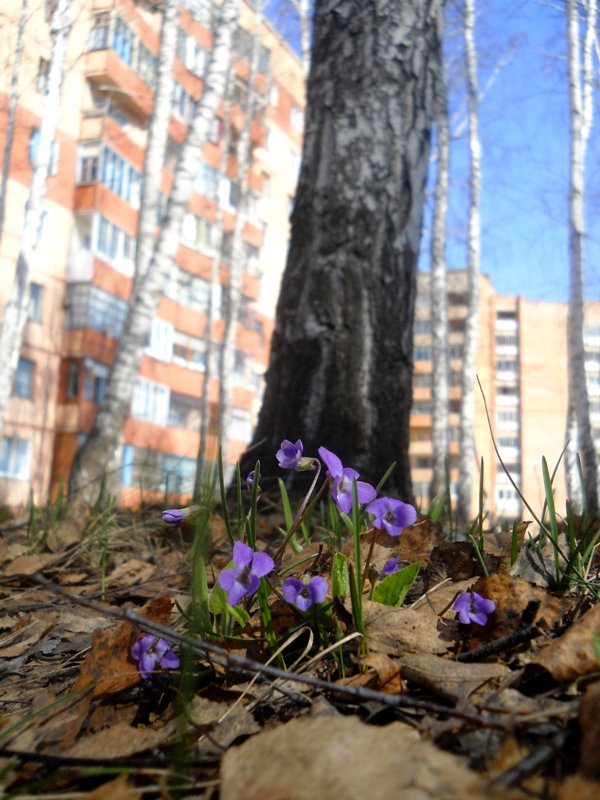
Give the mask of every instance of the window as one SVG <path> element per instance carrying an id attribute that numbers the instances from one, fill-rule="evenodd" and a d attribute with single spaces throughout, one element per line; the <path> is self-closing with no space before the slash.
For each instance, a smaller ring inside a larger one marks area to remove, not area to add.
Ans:
<path id="1" fill-rule="evenodd" d="M 154 88 L 156 79 L 157 61 L 156 57 L 138 40 L 137 59 L 136 70 L 140 78 L 152 88 Z"/>
<path id="2" fill-rule="evenodd" d="M 515 503 L 520 502 L 519 496 L 516 490 L 512 487 L 498 487 L 495 492 L 497 501 L 502 501 L 506 503 Z"/>
<path id="3" fill-rule="evenodd" d="M 506 386 L 501 385 L 497 387 L 497 394 L 502 396 L 506 396 L 508 397 L 512 396 L 516 397 L 518 394 L 518 388 L 516 385 Z"/>
<path id="4" fill-rule="evenodd" d="M 164 292 L 167 297 L 180 304 L 199 311 L 207 311 L 210 294 L 210 282 L 200 277 L 175 266 L 173 266 Z M 213 300 L 213 313 L 219 314 L 221 309 L 221 285 L 214 287 Z"/>
<path id="5" fill-rule="evenodd" d="M 448 292 L 448 300 L 449 304 L 458 305 L 468 305 L 468 296 L 466 292 L 461 293 L 457 292 Z"/>
<path id="6" fill-rule="evenodd" d="M 449 344 L 448 349 L 448 354 L 449 358 L 454 359 L 463 359 L 463 344 Z"/>
<path id="7" fill-rule="evenodd" d="M 249 275 L 256 276 L 260 275 L 260 252 L 258 248 L 247 243 L 244 243 L 243 250 L 243 255 L 244 269 Z"/>
<path id="8" fill-rule="evenodd" d="M 230 422 L 228 432 L 228 438 L 238 441 L 250 441 L 252 434 L 252 424 L 250 411 L 244 409 L 234 408 L 231 411 Z"/>
<path id="9" fill-rule="evenodd" d="M 239 26 L 237 26 L 233 36 L 233 49 L 235 56 L 243 58 L 249 58 L 252 52 L 253 46 L 253 35 L 245 29 Z"/>
<path id="10" fill-rule="evenodd" d="M 239 184 L 226 178 L 221 181 L 219 188 L 219 195 L 221 206 L 227 210 L 234 211 L 238 208 L 241 194 Z"/>
<path id="11" fill-rule="evenodd" d="M 45 94 L 48 86 L 49 66 L 49 61 L 44 58 L 40 58 L 38 62 L 38 70 L 36 78 L 36 91 L 41 94 Z"/>
<path id="12" fill-rule="evenodd" d="M 507 334 L 503 335 L 497 334 L 496 337 L 496 347 L 511 346 L 517 346 L 518 342 L 518 337 L 515 335 L 511 335 Z"/>
<path id="13" fill-rule="evenodd" d="M 431 360 L 432 354 L 430 346 L 416 346 L 414 349 L 414 360 L 419 361 L 427 361 Z"/>
<path id="14" fill-rule="evenodd" d="M 167 420 L 169 407 L 169 387 L 160 384 L 140 378 L 135 381 L 131 412 L 133 416 L 160 425 L 165 425 Z"/>
<path id="15" fill-rule="evenodd" d="M 133 32 L 118 16 L 115 21 L 112 47 L 116 54 L 129 66 L 133 66 L 134 48 L 134 44 L 135 38 Z"/>
<path id="16" fill-rule="evenodd" d="M 85 185 L 97 182 L 99 177 L 99 145 L 96 143 L 80 145 L 78 156 L 77 181 L 78 185 Z"/>
<path id="17" fill-rule="evenodd" d="M 516 312 L 509 310 L 501 310 L 496 313 L 496 319 L 504 321 L 516 321 Z"/>
<path id="18" fill-rule="evenodd" d="M 84 396 L 86 400 L 97 404 L 101 402 L 104 396 L 106 388 L 109 372 L 109 368 L 105 365 L 101 364 L 90 359 L 85 359 L 85 366 Z"/>
<path id="19" fill-rule="evenodd" d="M 29 160 L 31 165 L 34 169 L 39 166 L 38 159 L 38 155 L 40 140 L 40 132 L 39 128 L 33 128 L 30 135 L 29 148 Z M 57 141 L 53 140 L 50 146 L 50 155 L 48 165 L 48 175 L 55 175 L 58 167 L 59 153 L 59 146 Z"/>
<path id="20" fill-rule="evenodd" d="M 243 108 L 247 105 L 248 91 L 248 82 L 239 76 L 236 76 L 234 83 L 232 95 L 233 95 L 233 102 Z"/>
<path id="21" fill-rule="evenodd" d="M 168 415 L 168 426 L 193 430 L 199 430 L 200 424 L 200 399 L 196 397 L 180 393 L 171 392 Z"/>
<path id="22" fill-rule="evenodd" d="M 170 362 L 173 354 L 173 336 L 174 332 L 173 325 L 169 322 L 155 317 L 152 321 L 152 325 L 148 344 L 146 348 L 146 354 L 158 360 Z"/>
<path id="23" fill-rule="evenodd" d="M 503 409 L 497 411 L 497 419 L 499 423 L 518 423 L 519 419 L 519 412 L 515 409 Z"/>
<path id="24" fill-rule="evenodd" d="M 465 327 L 465 318 L 455 318 L 449 320 L 449 330 L 453 332 L 460 332 L 464 331 Z"/>
<path id="25" fill-rule="evenodd" d="M 191 212 L 187 212 L 184 217 L 182 228 L 182 244 L 193 249 L 207 251 L 212 254 L 214 250 L 215 234 L 215 229 L 213 224 L 203 217 L 199 217 Z"/>
<path id="26" fill-rule="evenodd" d="M 422 456 L 414 457 L 412 461 L 412 469 L 431 469 L 433 465 L 432 457 Z"/>
<path id="27" fill-rule="evenodd" d="M 200 77 L 203 76 L 206 63 L 206 50 L 190 35 L 186 35 L 180 28 L 178 40 L 178 56 L 188 70 Z"/>
<path id="28" fill-rule="evenodd" d="M 108 147 L 102 146 L 102 157 L 101 180 L 104 185 L 135 208 L 139 207 L 141 180 L 141 173 Z"/>
<path id="29" fill-rule="evenodd" d="M 519 448 L 519 438 L 511 436 L 502 436 L 498 437 L 498 447 L 511 448 Z"/>
<path id="30" fill-rule="evenodd" d="M 135 239 L 117 226 L 100 216 L 98 220 L 94 245 L 95 252 L 103 258 L 110 262 L 126 275 L 133 275 L 135 260 Z"/>
<path id="31" fill-rule="evenodd" d="M 196 102 L 191 95 L 186 92 L 180 83 L 175 82 L 174 91 L 172 101 L 172 113 L 177 117 L 187 124 L 190 124 L 194 117 L 196 106 Z"/>
<path id="32" fill-rule="evenodd" d="M 121 482 L 125 486 L 138 486 L 155 491 L 192 494 L 195 474 L 196 463 L 195 459 L 182 457 L 159 452 L 143 448 L 135 448 L 130 445 L 125 445 L 123 449 Z"/>
<path id="33" fill-rule="evenodd" d="M 68 399 L 78 399 L 80 392 L 80 362 L 68 360 L 66 366 L 65 397 Z"/>
<path id="34" fill-rule="evenodd" d="M 19 358 L 13 391 L 14 395 L 21 398 L 28 399 L 32 399 L 33 388 L 34 362 L 24 358 Z"/>
<path id="35" fill-rule="evenodd" d="M 513 359 L 501 359 L 496 362 L 496 373 L 505 372 L 510 373 L 515 376 L 518 374 L 518 370 L 517 361 Z"/>
<path id="36" fill-rule="evenodd" d="M 411 413 L 414 414 L 431 414 L 431 402 L 415 402 L 412 404 Z"/>
<path id="37" fill-rule="evenodd" d="M 197 192 L 211 199 L 216 199 L 218 195 L 219 181 L 218 171 L 208 164 L 202 163 L 200 167 L 194 183 L 194 187 Z"/>
<path id="38" fill-rule="evenodd" d="M 91 327 L 113 338 L 120 338 L 128 308 L 127 302 L 99 288 L 88 283 L 70 283 L 67 288 L 67 303 L 65 319 L 65 328 L 72 329 Z"/>
<path id="39" fill-rule="evenodd" d="M 42 320 L 42 310 L 43 286 L 34 282 L 30 283 L 28 314 L 28 321 L 36 323 L 40 323 Z"/>
<path id="40" fill-rule="evenodd" d="M 297 132 L 302 133 L 303 128 L 304 124 L 304 117 L 302 112 L 294 104 L 290 108 L 290 123 L 292 128 Z"/>
<path id="41" fill-rule="evenodd" d="M 430 333 L 431 328 L 429 319 L 415 319 L 414 326 L 414 334 L 425 334 Z"/>
<path id="42" fill-rule="evenodd" d="M 224 126 L 223 120 L 217 117 L 214 117 L 209 125 L 209 129 L 207 133 L 207 140 L 214 144 L 218 144 L 221 142 L 223 134 Z"/>
<path id="43" fill-rule="evenodd" d="M 31 444 L 29 440 L 24 439 L 17 437 L 4 437 L 1 442 L 0 447 L 0 476 L 24 480 L 28 480 L 30 476 L 30 470 Z"/>
<path id="44" fill-rule="evenodd" d="M 108 48 L 110 29 L 110 12 L 103 12 L 98 14 L 94 15 L 92 26 L 88 41 L 88 50 L 99 50 Z"/>
<path id="45" fill-rule="evenodd" d="M 199 371 L 204 371 L 206 367 L 206 346 L 204 340 L 189 335 L 180 331 L 175 331 L 173 339 L 173 354 L 172 359 L 174 363 Z"/>
<path id="46" fill-rule="evenodd" d="M 432 387 L 432 373 L 416 373 L 413 377 L 413 385 L 416 387 Z"/>

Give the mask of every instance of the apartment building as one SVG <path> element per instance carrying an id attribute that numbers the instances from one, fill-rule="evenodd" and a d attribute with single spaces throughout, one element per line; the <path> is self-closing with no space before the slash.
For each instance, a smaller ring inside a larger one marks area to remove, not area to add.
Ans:
<path id="1" fill-rule="evenodd" d="M 142 0 L 78 0 L 75 4 L 52 174 L 49 180 L 42 235 L 32 268 L 31 308 L 14 391 L 7 411 L 0 451 L 0 501 L 15 504 L 27 501 L 30 490 L 38 501 L 65 480 L 78 445 L 89 430 L 103 394 L 125 318 L 134 269 L 136 231 L 144 153 L 152 105 L 161 16 Z M 199 403 L 206 365 L 206 311 L 211 291 L 215 313 L 210 333 L 216 363 L 227 311 L 222 290 L 228 280 L 230 243 L 240 197 L 234 147 L 230 146 L 226 178 L 218 174 L 224 127 L 221 110 L 215 118 L 183 225 L 180 246 L 155 317 L 122 439 L 121 501 L 136 502 L 141 491 L 188 493 L 192 486 L 199 440 Z M 268 298 L 277 291 L 288 239 L 288 215 L 300 160 L 305 86 L 300 62 L 269 24 L 262 25 L 258 88 L 260 103 L 252 128 L 253 165 L 249 176 L 250 210 L 244 233 L 244 275 L 237 341 L 228 457 L 234 461 L 250 438 L 261 391 L 272 325 L 273 304 Z M 28 17 L 21 65 L 15 139 L 8 182 L 8 212 L 0 245 L 0 306 L 8 295 L 18 251 L 49 60 L 51 0 L 37 0 Z M 211 2 L 182 1 L 172 111 L 162 185 L 165 202 L 171 189 L 175 163 L 201 91 L 212 41 Z M 233 137 L 244 122 L 244 99 L 248 91 L 248 57 L 255 24 L 252 6 L 243 2 L 236 32 L 232 118 Z M 16 0 L 6 0 L 0 48 L 0 145 L 3 149 L 16 26 L 21 4 Z M 222 213 L 225 243 L 220 262 L 221 286 L 210 287 L 218 207 Z M 219 382 L 215 376 L 207 387 L 212 410 L 207 452 L 216 452 L 215 425 Z"/>
<path id="2" fill-rule="evenodd" d="M 497 520 L 528 518 L 519 497 L 502 467 L 493 447 L 492 432 L 503 462 L 531 506 L 541 512 L 545 496 L 541 464 L 544 455 L 552 472 L 564 448 L 568 398 L 567 375 L 567 307 L 565 303 L 535 302 L 519 297 L 502 296 L 496 293 L 488 277 L 482 275 L 480 281 L 480 312 L 476 370 L 488 405 L 489 425 L 480 389 L 475 387 L 475 437 L 476 459 L 474 465 L 473 514 L 477 513 L 480 458 L 484 460 L 484 486 L 486 507 Z M 431 411 L 432 372 L 429 291 L 429 273 L 419 273 L 414 333 L 415 339 L 414 381 L 410 452 L 415 494 L 423 507 L 427 507 L 432 474 Z M 449 447 L 451 487 L 455 490 L 458 473 L 458 431 L 461 396 L 461 374 L 464 325 L 467 312 L 467 275 L 463 269 L 448 273 L 449 358 L 450 370 Z M 591 405 L 594 440 L 600 453 L 600 302 L 588 302 L 585 309 L 585 366 Z M 565 510 L 566 486 L 564 469 L 558 468 L 555 484 L 555 500 L 559 514 Z"/>

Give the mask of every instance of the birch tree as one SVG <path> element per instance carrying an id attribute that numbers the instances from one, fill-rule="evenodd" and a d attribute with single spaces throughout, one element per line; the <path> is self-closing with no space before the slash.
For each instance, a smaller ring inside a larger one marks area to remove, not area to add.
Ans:
<path id="1" fill-rule="evenodd" d="M 228 283 L 224 290 L 225 304 L 227 311 L 219 367 L 219 422 L 218 433 L 220 441 L 224 447 L 229 434 L 237 333 L 241 302 L 242 282 L 244 267 L 244 229 L 248 214 L 248 175 L 251 163 L 252 150 L 251 145 L 251 131 L 257 98 L 256 79 L 260 49 L 260 31 L 262 19 L 259 1 L 255 8 L 255 29 L 249 61 L 248 88 L 244 111 L 244 122 L 237 141 L 236 156 L 238 175 L 239 198 L 233 231 Z"/>
<path id="2" fill-rule="evenodd" d="M 155 243 L 144 280 L 136 283 L 104 396 L 91 431 L 75 459 L 70 486 L 72 492 L 79 491 L 81 500 L 91 500 L 97 492 L 94 483 L 104 470 L 113 481 L 118 468 L 121 432 L 131 407 L 134 383 L 142 361 L 152 322 L 169 270 L 177 251 L 183 221 L 195 178 L 201 162 L 203 146 L 223 95 L 230 56 L 232 36 L 238 14 L 240 0 L 225 0 L 220 7 L 213 48 L 210 55 L 203 93 L 188 131 L 176 165 L 172 191 L 160 233 Z"/>
<path id="3" fill-rule="evenodd" d="M 468 282 L 468 308 L 465 323 L 461 392 L 462 396 L 459 429 L 459 469 L 457 513 L 460 522 L 465 525 L 470 517 L 475 454 L 473 428 L 475 407 L 474 388 L 479 316 L 480 241 L 481 148 L 478 124 L 478 107 L 477 58 L 474 33 L 475 19 L 474 0 L 465 0 L 464 13 L 464 30 L 469 140 L 469 196 L 468 219 L 468 262 L 467 266 Z"/>
<path id="4" fill-rule="evenodd" d="M 307 80 L 310 67 L 310 20 L 311 0 L 292 0 L 292 3 L 298 15 L 300 30 L 300 38 L 301 54 L 304 76 Z"/>
<path id="5" fill-rule="evenodd" d="M 431 491 L 431 496 L 439 496 L 445 491 L 446 479 L 446 459 L 448 455 L 448 413 L 449 389 L 447 276 L 446 271 L 446 235 L 448 208 L 450 146 L 447 89 L 444 64 L 440 69 L 437 97 L 436 129 L 437 133 L 436 143 L 437 165 L 433 212 L 431 242 L 430 311 L 432 342 L 432 433 L 433 473 Z"/>
<path id="6" fill-rule="evenodd" d="M 3 154 L 0 181 L 0 240 L 3 234 L 6 208 L 6 199 L 12 152 L 13 148 L 17 105 L 18 101 L 18 87 L 19 75 L 22 68 L 22 59 L 25 28 L 27 17 L 27 0 L 21 0 L 21 10 L 18 23 L 15 44 L 14 58 L 12 67 L 6 127 L 6 135 Z"/>
<path id="7" fill-rule="evenodd" d="M 3 428 L 5 413 L 14 382 L 29 309 L 30 272 L 38 241 L 48 179 L 60 109 L 60 98 L 64 72 L 66 49 L 70 24 L 71 0 L 57 0 L 50 24 L 51 51 L 47 83 L 36 149 L 23 229 L 15 270 L 15 275 L 7 302 L 4 308 L 0 333 L 0 432 Z"/>
<path id="8" fill-rule="evenodd" d="M 412 340 L 417 262 L 434 105 L 435 76 L 439 67 L 443 0 L 316 0 L 302 167 L 292 217 L 291 242 L 279 297 L 264 398 L 250 454 L 242 458 L 242 469 L 251 469 L 258 457 L 266 470 L 275 467 L 274 455 L 283 439 L 303 439 L 305 454 L 313 455 L 322 444 L 370 480 L 377 481 L 395 460 L 397 467 L 385 488 L 411 500 L 412 496 L 408 455 L 410 409 L 412 393 Z"/>
<path id="9" fill-rule="evenodd" d="M 567 482 L 570 496 L 575 502 L 579 494 L 579 481 L 575 464 L 575 450 L 579 450 L 583 464 L 584 484 L 588 513 L 596 517 L 598 511 L 598 468 L 590 418 L 590 406 L 586 381 L 583 334 L 584 320 L 584 248 L 585 226 L 585 170 L 587 146 L 593 122 L 593 51 L 596 34 L 597 8 L 596 0 L 589 0 L 581 4 L 576 0 L 566 0 L 567 48 L 570 113 L 570 176 L 569 199 L 569 284 L 568 329 L 568 371 L 569 407 L 568 432 L 571 438 L 567 454 Z M 580 29 L 580 6 L 585 9 L 585 30 L 582 43 Z"/>

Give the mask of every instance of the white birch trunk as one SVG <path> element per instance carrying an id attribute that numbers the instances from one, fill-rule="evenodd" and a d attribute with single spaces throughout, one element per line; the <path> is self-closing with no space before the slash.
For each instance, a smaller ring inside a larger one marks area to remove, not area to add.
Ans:
<path id="1" fill-rule="evenodd" d="M 225 0 L 221 6 L 202 97 L 198 104 L 195 116 L 188 130 L 183 148 L 178 160 L 166 215 L 147 270 L 145 279 L 131 298 L 128 312 L 103 401 L 99 409 L 91 432 L 77 455 L 71 477 L 71 491 L 79 491 L 83 499 L 90 500 L 98 490 L 93 484 L 106 471 L 113 484 L 118 476 L 120 436 L 131 406 L 135 379 L 139 371 L 150 332 L 152 322 L 169 270 L 177 251 L 183 219 L 202 157 L 202 148 L 223 95 L 230 56 L 232 37 L 238 15 L 240 0 Z"/>
<path id="2" fill-rule="evenodd" d="M 304 76 L 307 80 L 310 67 L 310 0 L 292 0 L 294 6 L 298 15 L 300 27 L 300 36 L 301 54 Z"/>
<path id="3" fill-rule="evenodd" d="M 430 293 L 430 313 L 432 340 L 432 430 L 433 474 L 431 490 L 432 497 L 439 496 L 444 492 L 446 484 L 446 458 L 448 454 L 448 410 L 449 388 L 447 282 L 446 267 L 446 233 L 449 186 L 449 123 L 447 101 L 447 89 L 444 68 L 442 63 L 438 84 L 437 137 L 437 168 L 432 226 Z"/>
<path id="4" fill-rule="evenodd" d="M 16 114 L 18 99 L 18 86 L 19 74 L 22 68 L 22 57 L 25 26 L 27 17 L 27 0 L 22 0 L 21 11 L 18 24 L 13 65 L 12 70 L 6 129 L 6 136 L 2 162 L 2 169 L 0 181 L 0 240 L 3 234 L 6 206 L 6 199 L 14 136 Z"/>
<path id="5" fill-rule="evenodd" d="M 470 175 L 469 182 L 468 237 L 468 311 L 465 323 L 462 380 L 462 394 L 459 435 L 459 471 L 457 513 L 459 521 L 463 526 L 468 522 L 471 511 L 473 476 L 475 457 L 474 436 L 473 432 L 475 403 L 474 393 L 475 371 L 479 316 L 480 238 L 481 149 L 478 126 L 477 56 L 475 47 L 474 28 L 475 21 L 474 0 L 465 0 L 464 19 L 464 31 L 467 83 Z"/>
<path id="6" fill-rule="evenodd" d="M 597 15 L 597 0 L 588 0 L 586 27 L 582 53 L 580 38 L 579 3 L 575 0 L 567 0 L 568 73 L 570 109 L 570 179 L 569 206 L 569 275 L 570 291 L 568 313 L 568 372 L 569 404 L 574 413 L 575 424 L 568 433 L 576 433 L 571 442 L 567 460 L 567 481 L 570 498 L 577 498 L 578 475 L 575 466 L 574 448 L 578 448 L 582 460 L 588 512 L 595 516 L 598 511 L 598 476 L 597 461 L 591 426 L 589 399 L 586 382 L 583 334 L 584 318 L 584 252 L 585 218 L 585 166 L 587 145 L 593 121 L 593 78 L 592 61 Z"/>
<path id="7" fill-rule="evenodd" d="M 0 432 L 3 428 L 6 409 L 11 393 L 17 369 L 29 309 L 30 277 L 31 264 L 37 246 L 54 140 L 59 117 L 61 88 L 63 80 L 71 4 L 70 0 L 58 0 L 51 21 L 51 52 L 46 93 L 40 122 L 38 146 L 29 191 L 27 207 L 14 279 L 8 300 L 4 308 L 0 336 Z"/>
<path id="8" fill-rule="evenodd" d="M 226 82 L 224 111 L 224 125 L 219 164 L 216 202 L 217 208 L 215 219 L 216 237 L 215 246 L 216 252 L 211 265 L 211 274 L 210 289 L 206 314 L 206 322 L 204 338 L 205 346 L 205 368 L 200 401 L 200 440 L 197 458 L 194 488 L 194 500 L 198 501 L 201 496 L 202 478 L 205 465 L 210 415 L 210 383 L 213 374 L 212 365 L 214 351 L 212 333 L 212 325 L 214 317 L 214 292 L 220 285 L 220 265 L 223 258 L 223 210 L 220 202 L 218 189 L 226 176 L 228 155 L 231 139 L 230 101 L 229 97 L 231 86 L 231 74 L 229 74 Z"/>
<path id="9" fill-rule="evenodd" d="M 236 155 L 238 170 L 239 200 L 233 233 L 228 283 L 224 290 L 224 304 L 227 312 L 219 364 L 219 422 L 218 429 L 219 439 L 225 454 L 230 423 L 238 321 L 241 302 L 242 279 L 244 270 L 243 239 L 244 229 L 247 218 L 248 194 L 248 173 L 250 168 L 252 155 L 251 140 L 251 129 L 256 105 L 257 91 L 255 84 L 260 50 L 260 32 L 262 17 L 259 1 L 256 6 L 255 30 L 249 68 L 247 102 L 244 110 L 245 120 L 237 142 Z"/>

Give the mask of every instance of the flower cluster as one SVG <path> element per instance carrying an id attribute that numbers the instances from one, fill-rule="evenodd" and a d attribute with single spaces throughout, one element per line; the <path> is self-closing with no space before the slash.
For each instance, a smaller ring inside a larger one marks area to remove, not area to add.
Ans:
<path id="1" fill-rule="evenodd" d="M 472 622 L 482 626 L 486 624 L 488 620 L 488 616 L 494 612 L 496 608 L 496 604 L 491 600 L 480 595 L 473 590 L 472 593 L 466 592 L 462 593 L 454 603 L 453 610 L 458 613 L 459 621 L 464 624 L 469 624 Z"/>
<path id="2" fill-rule="evenodd" d="M 132 658 L 138 662 L 138 667 L 140 675 L 143 679 L 147 679 L 151 677 L 151 673 L 159 668 L 176 669 L 180 667 L 180 662 L 179 658 L 173 651 L 167 641 L 152 634 L 145 634 L 133 644 L 130 653 Z"/>

